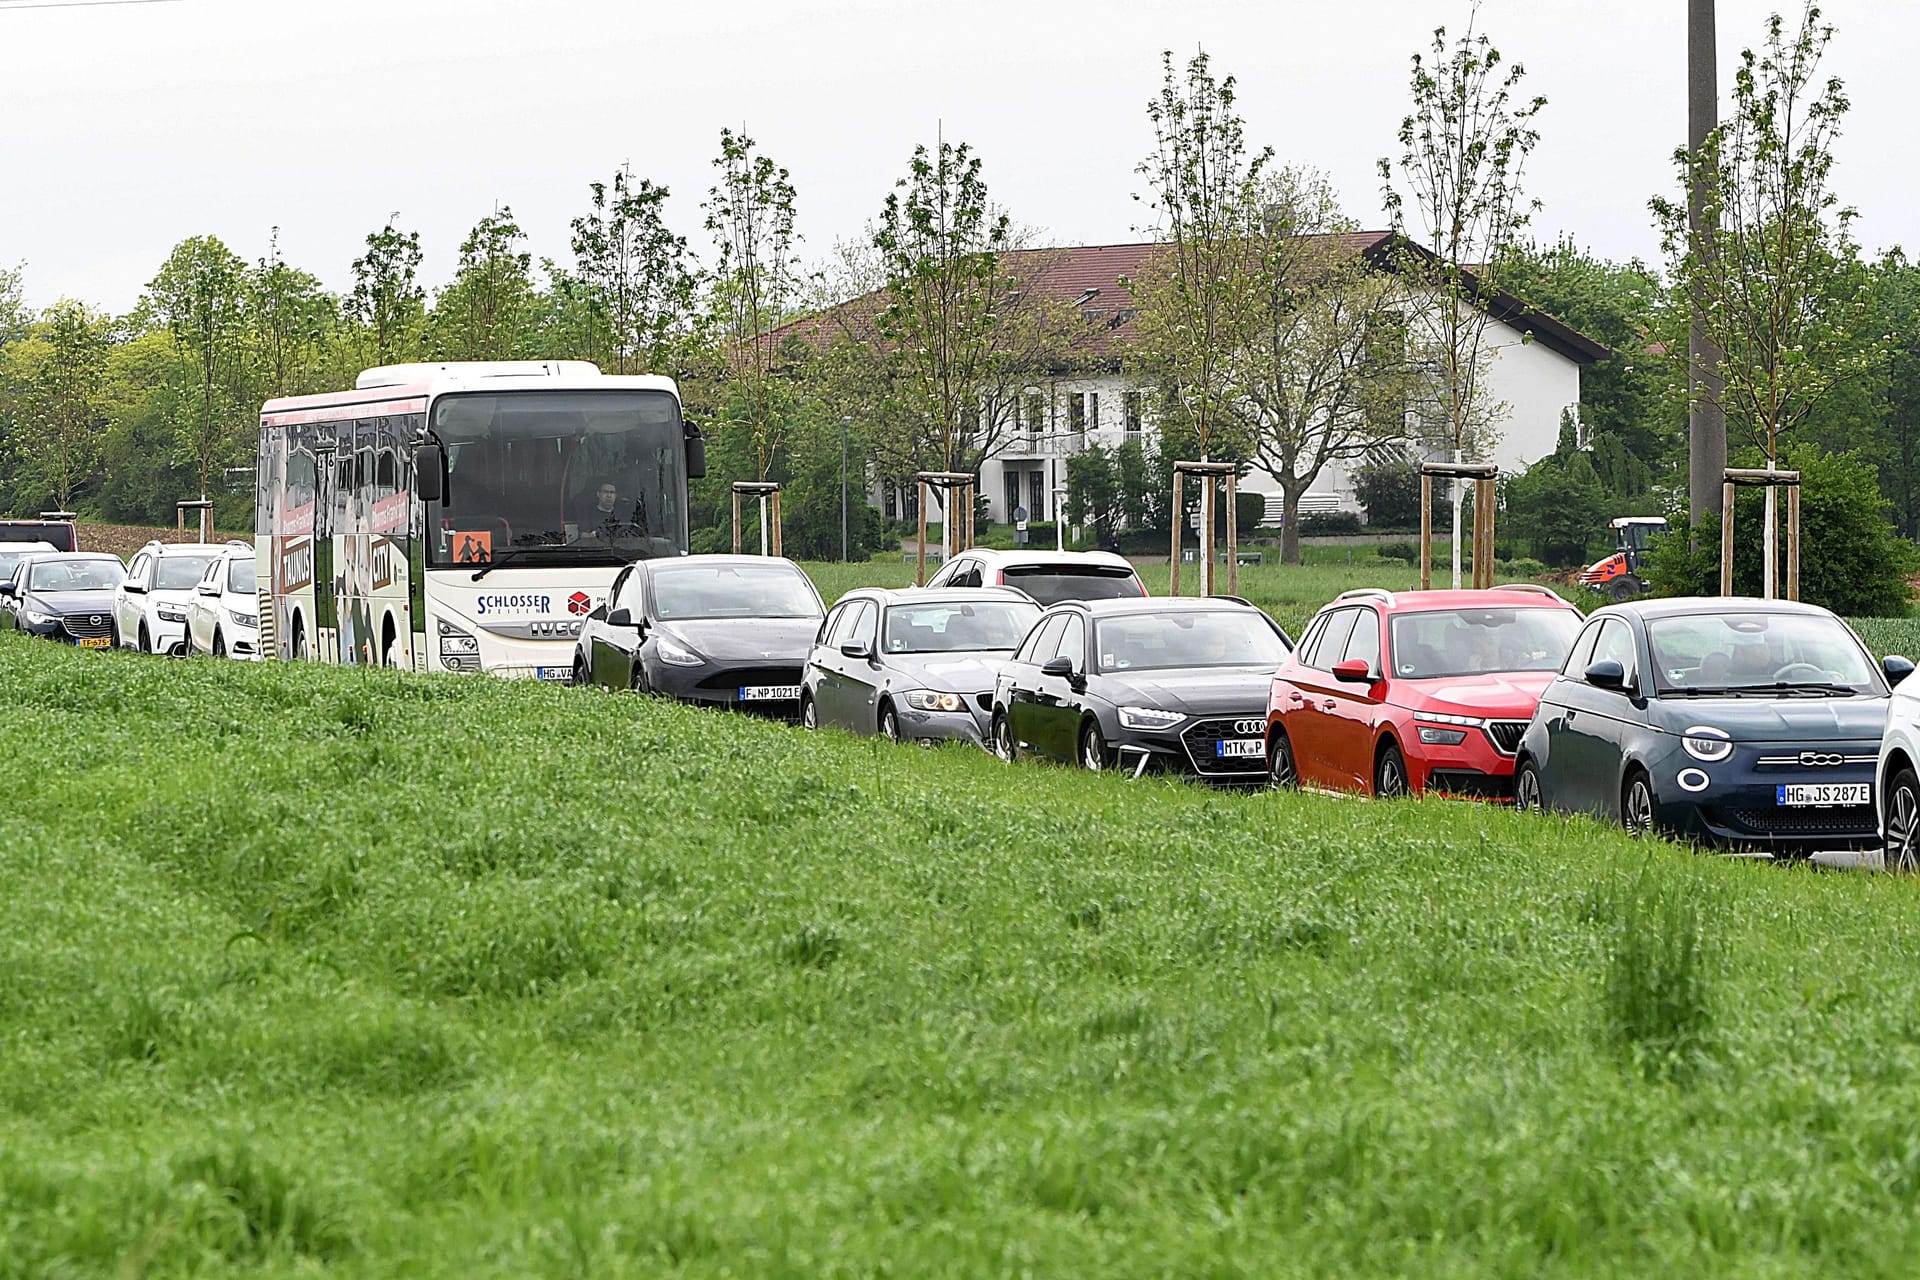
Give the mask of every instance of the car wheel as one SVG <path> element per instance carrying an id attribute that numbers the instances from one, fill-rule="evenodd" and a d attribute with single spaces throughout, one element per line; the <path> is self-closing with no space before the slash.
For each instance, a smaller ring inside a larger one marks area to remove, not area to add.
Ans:
<path id="1" fill-rule="evenodd" d="M 1108 752 L 1097 722 L 1090 719 L 1083 724 L 1079 742 L 1079 760 L 1083 768 L 1092 771 L 1103 771 L 1108 765 Z"/>
<path id="2" fill-rule="evenodd" d="M 145 654 L 151 654 L 152 650 L 150 636 L 147 628 L 143 623 L 138 630 L 136 647 L 138 652 Z M 191 638 L 189 633 L 189 643 Z"/>
<path id="3" fill-rule="evenodd" d="M 1629 775 L 1623 787 L 1621 806 L 1622 825 L 1629 836 L 1639 837 L 1651 834 L 1655 827 L 1655 800 L 1651 781 L 1644 770 L 1636 768 Z"/>
<path id="4" fill-rule="evenodd" d="M 1883 851 L 1883 868 L 1889 872 L 1909 873 L 1920 869 L 1920 778 L 1912 768 L 1902 767 L 1889 783 L 1885 801 L 1885 821 L 1886 841 Z"/>
<path id="5" fill-rule="evenodd" d="M 641 694 L 651 693 L 651 689 L 643 662 L 636 659 L 630 666 L 629 688 L 630 692 Z"/>
<path id="6" fill-rule="evenodd" d="M 213 635 L 211 653 L 214 658 L 223 658 L 227 655 L 222 633 L 216 629 Z"/>
<path id="7" fill-rule="evenodd" d="M 1530 759 L 1521 763 L 1516 773 L 1514 803 L 1516 810 L 1523 812 L 1540 812 L 1544 810 L 1543 791 L 1537 766 Z"/>
<path id="8" fill-rule="evenodd" d="M 292 631 L 291 648 L 290 652 L 292 660 L 299 661 L 304 660 L 307 656 L 304 620 L 296 614 Z"/>
<path id="9" fill-rule="evenodd" d="M 117 650 L 124 647 L 123 637 L 118 625 L 117 617 L 110 617 L 110 644 L 113 649 Z"/>
<path id="10" fill-rule="evenodd" d="M 577 653 L 571 666 L 570 683 L 575 687 L 583 687 L 589 683 L 589 676 L 586 665 L 581 657 Z"/>
<path id="11" fill-rule="evenodd" d="M 881 705 L 878 721 L 878 731 L 881 736 L 896 744 L 901 741 L 901 733 L 897 714 L 890 701 Z"/>
<path id="12" fill-rule="evenodd" d="M 816 705 L 812 697 L 803 692 L 800 704 L 800 723 L 803 728 L 810 731 L 818 729 L 818 715 Z"/>
<path id="13" fill-rule="evenodd" d="M 1632 578 L 1628 577 L 1615 580 L 1606 587 L 1605 594 L 1613 603 L 1625 603 L 1637 598 L 1641 594 L 1638 585 Z"/>
<path id="14" fill-rule="evenodd" d="M 1408 775 L 1403 755 L 1397 746 L 1389 741 L 1382 750 L 1376 763 L 1374 782 L 1374 794 L 1381 798 L 1398 798 L 1406 796 L 1409 792 Z"/>
<path id="15" fill-rule="evenodd" d="M 999 759 L 1008 764 L 1016 763 L 1018 759 L 1018 748 L 1010 727 L 1010 722 L 1004 713 L 996 713 L 991 721 L 991 733 L 993 752 Z"/>
<path id="16" fill-rule="evenodd" d="M 1268 756 L 1268 784 L 1270 788 L 1286 790 L 1298 789 L 1299 781 L 1296 763 L 1290 740 L 1284 729 L 1276 728 L 1269 745 Z"/>

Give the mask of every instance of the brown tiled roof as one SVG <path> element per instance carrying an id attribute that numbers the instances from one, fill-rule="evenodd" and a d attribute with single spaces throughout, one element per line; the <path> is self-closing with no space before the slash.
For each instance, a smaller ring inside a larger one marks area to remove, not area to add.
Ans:
<path id="1" fill-rule="evenodd" d="M 1075 355 L 1098 363 L 1114 360 L 1133 332 L 1133 298 L 1125 282 L 1137 275 L 1161 244 L 1155 242 L 1014 250 L 1004 256 L 1008 272 L 1062 303 L 1077 304 L 1089 327 L 1075 345 Z M 1607 348 L 1504 293 L 1489 310 L 1497 319 L 1534 333 L 1538 341 L 1581 363 L 1592 363 L 1610 354 Z M 844 327 L 865 337 L 883 302 L 877 292 L 843 302 L 830 310 L 790 321 L 775 331 L 780 337 L 797 336 L 811 342 L 830 341 L 835 328 Z M 1334 260 L 1357 254 L 1383 261 L 1397 244 L 1424 255 L 1425 251 L 1401 241 L 1390 231 L 1375 230 L 1307 237 L 1325 243 L 1325 252 Z"/>

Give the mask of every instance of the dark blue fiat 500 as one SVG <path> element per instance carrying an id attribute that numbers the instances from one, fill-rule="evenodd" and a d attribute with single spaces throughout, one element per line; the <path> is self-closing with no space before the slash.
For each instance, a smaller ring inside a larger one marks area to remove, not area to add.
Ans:
<path id="1" fill-rule="evenodd" d="M 1632 833 L 1660 832 L 1708 843 L 1763 847 L 1782 855 L 1877 845 L 1871 785 L 1890 689 L 1913 665 L 1898 657 L 1877 666 L 1850 628 L 1827 610 L 1794 602 L 1726 599 L 1663 599 L 1609 607 L 1594 613 L 1576 639 L 1565 667 L 1548 687 L 1522 740 L 1516 764 L 1516 803 L 1521 807 L 1590 812 L 1618 820 Z"/>

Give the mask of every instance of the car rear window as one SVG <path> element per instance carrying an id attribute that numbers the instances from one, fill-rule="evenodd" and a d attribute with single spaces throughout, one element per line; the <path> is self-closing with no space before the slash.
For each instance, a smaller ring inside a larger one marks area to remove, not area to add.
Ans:
<path id="1" fill-rule="evenodd" d="M 1042 565 L 1038 566 L 1010 566 L 1003 570 L 1006 585 L 1021 589 L 1045 607 L 1066 600 L 1088 600 L 1145 597 L 1144 588 L 1130 569 L 1096 565 Z"/>

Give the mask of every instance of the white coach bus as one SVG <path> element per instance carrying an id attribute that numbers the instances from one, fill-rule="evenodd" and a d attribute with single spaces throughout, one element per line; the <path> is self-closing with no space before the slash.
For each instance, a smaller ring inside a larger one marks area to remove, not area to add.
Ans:
<path id="1" fill-rule="evenodd" d="M 619 567 L 636 559 L 687 554 L 687 481 L 705 474 L 705 441 L 683 415 L 675 382 L 660 376 L 605 376 L 589 362 L 513 362 L 398 365 L 367 370 L 351 391 L 276 399 L 262 407 L 257 468 L 256 568 L 263 654 L 291 659 L 568 679 L 580 622 L 604 597 Z"/>

